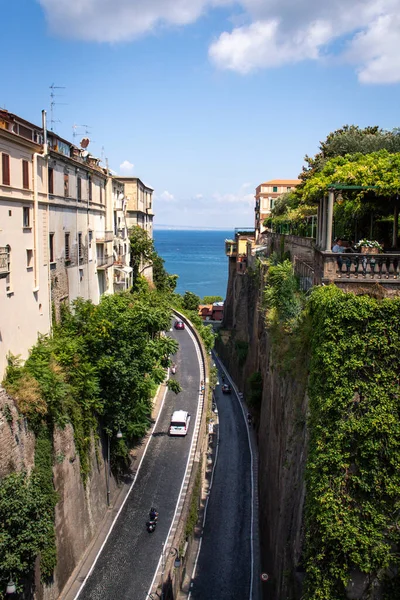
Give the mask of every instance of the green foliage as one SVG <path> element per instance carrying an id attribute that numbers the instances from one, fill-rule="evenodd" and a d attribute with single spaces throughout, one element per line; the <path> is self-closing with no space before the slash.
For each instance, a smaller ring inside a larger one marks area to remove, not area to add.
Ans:
<path id="1" fill-rule="evenodd" d="M 260 371 L 255 372 L 249 377 L 247 382 L 249 387 L 250 392 L 248 396 L 248 404 L 256 409 L 259 409 L 261 405 L 263 388 L 263 384 L 262 375 Z"/>
<path id="2" fill-rule="evenodd" d="M 209 380 L 211 389 L 215 389 L 216 386 L 218 381 L 218 370 L 216 366 L 212 366 L 210 369 Z"/>
<path id="3" fill-rule="evenodd" d="M 169 275 L 164 267 L 164 261 L 155 250 L 153 240 L 148 236 L 147 232 L 140 227 L 136 226 L 130 230 L 129 234 L 130 238 L 131 260 L 131 265 L 133 269 L 134 289 L 138 290 L 140 286 L 138 279 L 140 279 L 140 274 L 145 265 L 152 265 L 153 269 L 153 281 L 158 291 L 165 293 L 173 293 L 177 284 L 178 275 Z"/>
<path id="4" fill-rule="evenodd" d="M 222 302 L 223 300 L 224 299 L 220 296 L 204 296 L 204 297 L 201 303 L 206 304 L 212 304 L 216 302 Z"/>
<path id="5" fill-rule="evenodd" d="M 206 325 L 198 314 L 197 309 L 192 311 L 185 309 L 182 305 L 182 296 L 176 294 L 170 297 L 171 305 L 184 314 L 192 323 L 198 332 L 204 344 L 207 351 L 211 351 L 214 346 L 215 340 L 215 335 L 211 325 Z"/>
<path id="6" fill-rule="evenodd" d="M 240 340 L 236 340 L 235 343 L 235 349 L 238 360 L 239 365 L 242 366 L 246 361 L 249 347 L 248 342 Z"/>
<path id="7" fill-rule="evenodd" d="M 190 537 L 194 532 L 198 519 L 199 508 L 201 496 L 201 475 L 202 471 L 201 462 L 198 465 L 193 488 L 192 493 L 189 511 L 185 527 L 185 536 Z"/>
<path id="8" fill-rule="evenodd" d="M 180 393 L 182 390 L 182 388 L 179 382 L 175 379 L 168 379 L 167 384 L 168 388 L 176 394 Z"/>
<path id="9" fill-rule="evenodd" d="M 192 292 L 188 291 L 187 290 L 183 296 L 182 305 L 184 309 L 191 311 L 197 311 L 198 307 L 201 302 L 201 301 L 200 297 Z"/>
<path id="10" fill-rule="evenodd" d="M 368 296 L 358 296 L 344 293 L 335 287 L 316 288 L 310 297 L 309 304 L 312 327 L 312 353 L 309 389 L 310 405 L 309 431 L 310 435 L 307 469 L 305 584 L 305 600 L 318 598 L 322 600 L 342 599 L 346 597 L 345 588 L 353 569 L 369 574 L 371 584 L 375 577 L 382 578 L 390 564 L 393 569 L 399 568 L 399 556 L 395 549 L 400 545 L 398 519 L 400 504 L 400 415 L 399 392 L 400 352 L 400 298 L 377 300 Z M 386 598 L 393 597 L 387 590 Z"/>
<path id="11" fill-rule="evenodd" d="M 303 168 L 303 172 L 299 177 L 305 182 L 312 178 L 314 175 L 322 170 L 329 159 L 339 156 L 343 156 L 357 153 L 366 154 L 377 152 L 384 149 L 391 153 L 396 153 L 400 152 L 400 133 L 398 128 L 391 131 L 385 131 L 376 126 L 370 126 L 362 129 L 354 125 L 345 125 L 345 126 L 329 134 L 325 141 L 321 142 L 319 152 L 312 158 L 306 155 L 305 159 L 307 166 Z"/>
<path id="12" fill-rule="evenodd" d="M 51 577 L 56 561 L 56 553 L 54 523 L 54 510 L 57 499 L 53 486 L 52 477 L 52 445 L 47 431 L 44 427 L 37 436 L 34 468 L 30 478 L 25 472 L 13 473 L 0 480 L 0 580 L 4 590 L 11 572 L 20 589 L 23 582 L 33 577 L 35 559 L 39 554 L 42 579 L 46 581 Z"/>
<path id="13" fill-rule="evenodd" d="M 359 153 L 350 155 L 336 157 L 327 161 L 322 169 L 306 182 L 301 191 L 303 200 L 308 201 L 319 200 L 322 194 L 327 192 L 330 185 L 338 183 L 345 185 L 372 186 L 379 188 L 379 197 L 390 197 L 396 195 L 400 186 L 400 152 L 392 155 L 386 150 L 381 150 L 370 154 L 363 154 Z M 358 202 L 353 207 L 359 209 L 361 198 L 370 192 L 364 190 L 357 193 Z"/>
<path id="14" fill-rule="evenodd" d="M 285 260 L 283 263 L 271 264 L 268 270 L 264 295 L 265 302 L 267 307 L 267 322 L 271 324 L 275 323 L 280 325 L 290 332 L 299 321 L 304 304 L 304 300 L 299 288 L 298 281 L 294 274 L 293 265 L 289 260 Z"/>

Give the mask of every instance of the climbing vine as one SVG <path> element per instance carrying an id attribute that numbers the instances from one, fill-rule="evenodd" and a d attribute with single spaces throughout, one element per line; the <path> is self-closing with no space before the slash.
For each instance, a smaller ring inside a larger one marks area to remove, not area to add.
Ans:
<path id="1" fill-rule="evenodd" d="M 331 287 L 316 289 L 311 295 L 309 306 L 312 322 L 312 352 L 309 389 L 310 405 L 309 432 L 310 436 L 307 472 L 305 583 L 305 599 L 332 600 L 346 598 L 346 589 L 354 573 L 360 572 L 366 575 L 365 594 L 381 579 L 390 580 L 390 566 L 396 574 L 399 564 L 400 533 L 398 523 L 400 507 L 400 400 L 399 396 L 400 350 L 400 298 L 378 300 L 366 295 L 356 296 Z M 397 597 L 389 594 L 387 598 Z"/>

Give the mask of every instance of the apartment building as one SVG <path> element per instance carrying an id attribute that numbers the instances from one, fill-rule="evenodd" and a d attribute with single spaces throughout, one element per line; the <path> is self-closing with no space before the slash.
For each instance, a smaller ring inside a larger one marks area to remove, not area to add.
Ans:
<path id="1" fill-rule="evenodd" d="M 126 217 L 128 230 L 133 227 L 138 226 L 146 231 L 149 237 L 153 240 L 153 216 L 154 218 L 152 197 L 154 189 L 144 184 L 139 178 L 133 177 L 118 177 L 118 180 L 124 184 L 124 193 L 126 200 Z M 141 274 L 151 281 L 153 277 L 152 265 L 144 263 L 141 267 Z"/>
<path id="2" fill-rule="evenodd" d="M 277 198 L 297 187 L 302 182 L 298 179 L 293 180 L 271 180 L 261 184 L 256 188 L 255 203 L 255 223 L 256 239 L 257 241 L 260 235 L 264 231 L 263 221 L 269 216 Z"/>
<path id="3" fill-rule="evenodd" d="M 5 111 L 0 110 L 0 315 L 0 380 L 6 364 L 8 352 L 26 358 L 29 348 L 37 342 L 38 333 L 45 334 L 49 332 L 51 325 L 51 303 L 49 284 L 49 255 L 47 243 L 48 230 L 47 181 L 46 157 L 43 152 L 42 137 L 31 129 L 29 123 L 21 119 L 15 119 Z"/>
<path id="4" fill-rule="evenodd" d="M 113 176 L 108 182 L 109 192 L 112 198 L 113 208 L 113 231 L 114 283 L 114 291 L 123 291 L 129 289 L 132 285 L 132 273 L 133 269 L 130 265 L 130 247 L 126 211 L 127 200 L 124 194 L 124 184 Z"/>

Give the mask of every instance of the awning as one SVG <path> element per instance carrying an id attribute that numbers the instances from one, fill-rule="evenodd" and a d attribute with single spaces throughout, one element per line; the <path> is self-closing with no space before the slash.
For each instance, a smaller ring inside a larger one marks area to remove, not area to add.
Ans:
<path id="1" fill-rule="evenodd" d="M 133 271 L 132 267 L 126 266 L 122 267 L 114 266 L 114 269 L 126 273 L 124 274 L 129 274 Z"/>

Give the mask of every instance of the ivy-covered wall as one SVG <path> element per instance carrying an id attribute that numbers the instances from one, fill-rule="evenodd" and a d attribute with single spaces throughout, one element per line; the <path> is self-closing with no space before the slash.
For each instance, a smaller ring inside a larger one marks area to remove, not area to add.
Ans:
<path id="1" fill-rule="evenodd" d="M 249 400 L 252 394 L 252 380 L 262 384 L 261 407 L 256 411 L 259 444 L 260 514 L 263 567 L 270 575 L 267 593 L 268 600 L 315 600 L 400 598 L 398 575 L 400 487 L 400 412 L 399 393 L 400 361 L 400 298 L 387 298 L 377 289 L 377 298 L 366 294 L 346 293 L 333 286 L 316 288 L 308 298 L 300 292 L 290 262 L 277 262 L 245 277 L 232 275 L 230 297 L 241 301 L 230 308 L 235 328 L 222 331 L 217 344 L 218 350 Z M 235 342 L 237 338 L 248 344 L 248 355 L 242 365 Z M 259 289 L 254 289 L 255 275 Z"/>

